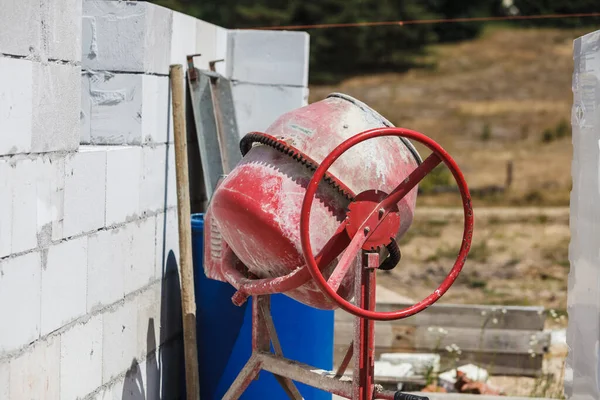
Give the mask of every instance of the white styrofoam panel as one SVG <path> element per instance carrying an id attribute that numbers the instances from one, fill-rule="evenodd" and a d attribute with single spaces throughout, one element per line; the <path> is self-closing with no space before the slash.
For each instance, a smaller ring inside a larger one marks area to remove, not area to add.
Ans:
<path id="1" fill-rule="evenodd" d="M 163 7 L 144 2 L 130 2 L 95 0 L 86 0 L 83 4 L 82 39 L 82 65 L 85 69 L 124 72 L 139 72 L 167 74 L 169 69 L 172 23 L 172 11 Z"/>
<path id="2" fill-rule="evenodd" d="M 41 337 L 56 330 L 86 313 L 87 262 L 87 236 L 60 243 L 49 248 L 46 256 L 43 260 L 41 292 L 42 301 L 41 310 Z"/>
<path id="3" fill-rule="evenodd" d="M 151 217 L 145 219 L 132 222 L 126 225 L 127 237 L 127 241 L 130 245 L 128 254 L 129 260 L 123 267 L 124 281 L 124 288 L 125 294 L 133 292 L 145 286 L 155 279 L 155 243 L 156 217 Z"/>
<path id="4" fill-rule="evenodd" d="M 126 227 L 98 232 L 89 236 L 88 249 L 87 301 L 87 311 L 89 312 L 98 307 L 111 304 L 123 298 L 124 294 L 124 287 L 123 276 L 125 268 L 128 268 L 127 262 L 131 259 L 129 255 L 130 250 L 128 233 Z"/>
<path id="5" fill-rule="evenodd" d="M 137 320 L 137 305 L 135 301 L 127 301 L 116 310 L 105 313 L 103 317 L 103 335 L 102 358 L 102 380 L 105 384 L 129 368 L 133 359 L 139 358 L 137 344 L 138 333 Z"/>
<path id="6" fill-rule="evenodd" d="M 0 155 L 23 153 L 29 152 L 31 148 L 33 113 L 33 62 L 29 60 L 0 57 L 0 71 L 4 71 L 0 76 L 0 131 L 2 135 L 0 139 Z"/>
<path id="7" fill-rule="evenodd" d="M 260 84 L 297 86 L 306 87 L 308 83 L 309 35 L 305 32 L 242 30 L 230 30 L 228 39 L 227 66 L 228 71 L 227 76 L 236 81 Z"/>
<path id="8" fill-rule="evenodd" d="M 236 106 L 235 111 L 240 139 L 248 133 L 252 131 L 264 131 L 280 116 L 285 113 L 306 105 L 308 96 L 308 89 L 301 87 L 277 86 L 271 86 L 242 83 L 233 83 L 232 90 L 233 99 Z"/>
<path id="9" fill-rule="evenodd" d="M 36 252 L 0 261 L 0 320 L 3 321 L 3 326 L 9 326 L 11 329 L 0 329 L 0 353 L 12 351 L 25 345 L 38 338 L 40 333 L 41 265 L 40 253 Z"/>
<path id="10" fill-rule="evenodd" d="M 66 151 L 78 149 L 81 130 L 80 124 L 81 92 L 80 66 L 65 64 L 50 63 L 46 64 L 34 63 L 33 70 L 33 110 L 32 141 L 31 148 L 33 152 Z"/>
<path id="11" fill-rule="evenodd" d="M 102 358 L 103 316 L 100 314 L 92 318 L 84 324 L 78 324 L 61 334 L 60 373 L 60 400 L 83 398 L 88 394 L 92 392 L 102 384 Z"/>
<path id="12" fill-rule="evenodd" d="M 64 212 L 63 229 L 63 235 L 67 237 L 95 230 L 104 226 L 105 219 L 106 149 L 102 147 L 92 146 L 81 146 L 80 151 L 67 157 L 65 164 Z"/>
<path id="13" fill-rule="evenodd" d="M 106 226 L 122 223 L 137 216 L 140 212 L 140 192 L 142 161 L 142 148 L 135 146 L 112 146 L 107 151 L 106 194 Z"/>
<path id="14" fill-rule="evenodd" d="M 27 400 L 31 399 L 50 400 L 59 398 L 60 372 L 60 337 L 55 337 L 48 340 L 40 341 L 29 347 L 26 352 L 20 355 L 15 359 L 11 360 L 10 365 L 10 400 Z"/>

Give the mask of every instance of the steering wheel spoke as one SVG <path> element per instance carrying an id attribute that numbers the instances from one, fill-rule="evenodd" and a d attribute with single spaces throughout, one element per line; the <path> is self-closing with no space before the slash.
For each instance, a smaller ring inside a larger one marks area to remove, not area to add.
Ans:
<path id="1" fill-rule="evenodd" d="M 333 290 L 337 292 L 344 278 L 355 261 L 358 253 L 367 239 L 367 233 L 363 230 L 357 233 L 350 242 L 339 261 L 333 272 L 328 279 L 327 283 Z"/>

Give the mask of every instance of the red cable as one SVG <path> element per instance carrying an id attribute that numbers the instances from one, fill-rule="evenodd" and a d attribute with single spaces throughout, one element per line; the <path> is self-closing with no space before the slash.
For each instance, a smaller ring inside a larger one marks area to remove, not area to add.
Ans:
<path id="1" fill-rule="evenodd" d="M 518 20 L 552 19 L 565 18 L 592 17 L 600 17 L 600 11 L 593 13 L 559 14 L 520 16 L 486 17 L 456 18 L 440 19 L 406 20 L 390 21 L 368 22 L 344 23 L 321 24 L 305 25 L 287 25 L 251 28 L 255 30 L 287 30 L 310 29 L 345 28 L 350 27 L 379 26 L 393 25 L 397 25 L 401 26 L 406 25 L 429 24 L 468 22 L 486 22 L 495 21 Z"/>

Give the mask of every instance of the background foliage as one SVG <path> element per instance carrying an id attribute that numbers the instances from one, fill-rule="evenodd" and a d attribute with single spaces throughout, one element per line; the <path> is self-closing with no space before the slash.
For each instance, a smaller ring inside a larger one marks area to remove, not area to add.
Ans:
<path id="1" fill-rule="evenodd" d="M 153 2 L 230 29 L 238 29 L 285 25 L 303 25 L 329 23 L 348 23 L 368 21 L 384 21 L 497 16 L 515 13 L 525 15 L 563 13 L 579 13 L 600 11 L 597 0 L 402 0 L 239 0 L 155 0 Z M 430 24 L 402 26 L 358 27 L 354 28 L 310 30 L 311 40 L 311 55 L 310 59 L 311 83 L 332 83 L 346 76 L 386 71 L 401 71 L 419 64 L 417 60 L 429 44 L 471 39 L 477 36 L 483 28 L 483 23 L 466 22 L 447 24 Z M 600 18 L 518 21 L 520 25 L 533 26 L 537 25 L 548 26 L 571 27 L 600 22 Z"/>

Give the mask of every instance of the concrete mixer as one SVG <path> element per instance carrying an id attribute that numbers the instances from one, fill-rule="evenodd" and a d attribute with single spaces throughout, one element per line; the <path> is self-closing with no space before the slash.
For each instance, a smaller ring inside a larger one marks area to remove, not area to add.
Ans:
<path id="1" fill-rule="evenodd" d="M 224 399 L 237 399 L 261 370 L 272 371 L 291 399 L 303 399 L 292 381 L 298 381 L 353 400 L 420 398 L 405 393 L 386 391 L 374 383 L 374 321 L 406 318 L 423 310 L 438 300 L 452 285 L 464 265 L 471 243 L 473 227 L 473 212 L 467 184 L 456 162 L 439 144 L 419 132 L 396 127 L 364 103 L 344 94 L 334 93 L 325 99 L 282 115 L 264 132 L 250 132 L 239 142 L 243 158 L 229 174 L 221 179 L 210 202 L 205 218 L 205 274 L 210 278 L 228 282 L 238 290 L 231 300 L 239 305 L 253 295 L 253 355 L 225 395 Z M 449 168 L 458 185 L 464 209 L 464 233 L 456 262 L 440 286 L 426 298 L 405 309 L 389 312 L 375 312 L 376 271 L 393 269 L 402 258 L 397 241 L 409 228 L 413 219 L 418 183 L 442 162 Z M 304 304 L 321 309 L 341 308 L 355 316 L 355 338 L 337 372 L 322 371 L 284 358 L 269 311 L 270 294 L 282 293 Z M 410 141 L 421 143 L 433 152 L 423 161 Z M 342 376 L 354 358 L 353 379 Z M 269 352 L 271 343 L 276 353 Z"/>

